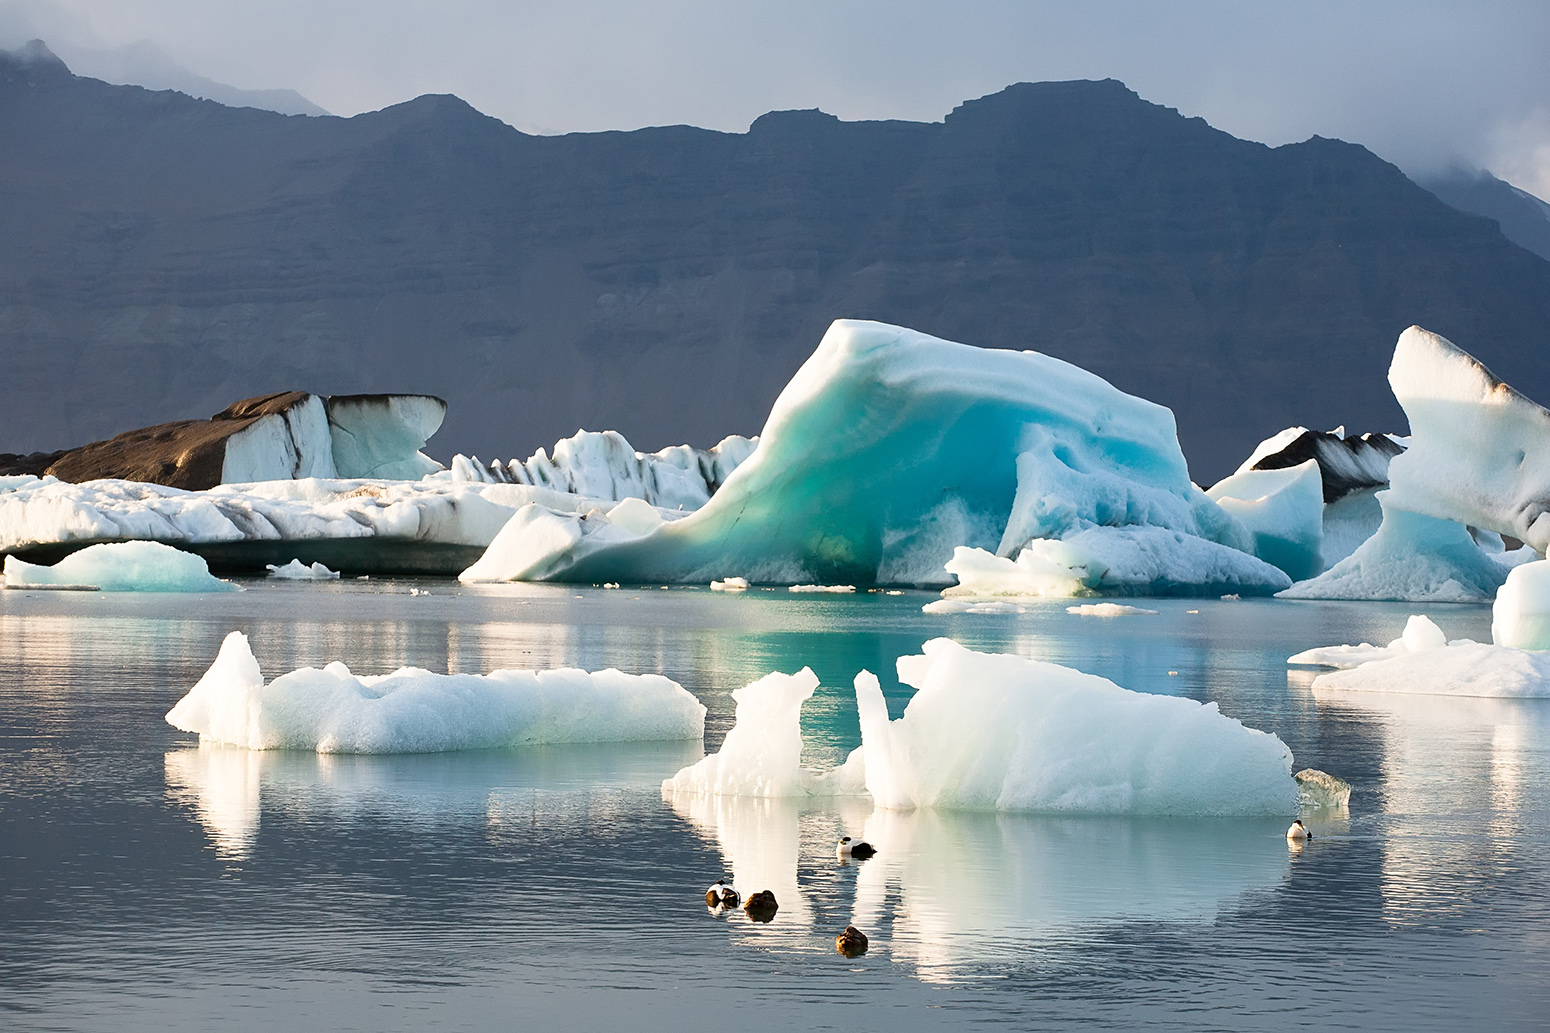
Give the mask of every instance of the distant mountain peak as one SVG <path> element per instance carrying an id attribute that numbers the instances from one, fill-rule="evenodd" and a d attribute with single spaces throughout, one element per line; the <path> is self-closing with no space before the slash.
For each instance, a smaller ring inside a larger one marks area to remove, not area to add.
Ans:
<path id="1" fill-rule="evenodd" d="M 72 73 L 64 61 L 54 54 L 42 39 L 33 39 L 12 50 L 0 50 L 0 82 L 25 81 L 34 83 L 48 81 L 58 81 L 70 78 Z"/>

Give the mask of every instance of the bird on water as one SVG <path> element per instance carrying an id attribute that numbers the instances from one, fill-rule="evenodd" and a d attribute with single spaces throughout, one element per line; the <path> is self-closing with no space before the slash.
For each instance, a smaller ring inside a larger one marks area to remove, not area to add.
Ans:
<path id="1" fill-rule="evenodd" d="M 875 855 L 877 851 L 872 845 L 860 840 L 854 840 L 846 835 L 838 842 L 836 853 L 840 860 L 852 859 L 865 860 Z"/>

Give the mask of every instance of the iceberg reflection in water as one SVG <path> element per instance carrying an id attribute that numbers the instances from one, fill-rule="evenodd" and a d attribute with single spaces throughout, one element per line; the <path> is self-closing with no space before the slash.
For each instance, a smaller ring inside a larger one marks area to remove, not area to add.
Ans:
<path id="1" fill-rule="evenodd" d="M 838 928 L 849 922 L 868 934 L 874 952 L 889 952 L 924 978 L 953 981 L 989 964 L 1016 960 L 1044 941 L 1112 922 L 1208 922 L 1248 893 L 1275 888 L 1286 880 L 1290 866 L 1281 819 L 1176 819 L 1036 816 L 931 810 L 899 811 L 872 808 L 864 799 L 805 800 L 722 797 L 666 791 L 663 798 L 719 851 L 740 892 L 773 889 L 782 909 L 770 932 L 795 941 L 809 941 L 817 910 Z M 858 831 L 880 851 L 872 859 L 843 866 L 834 858 L 833 839 Z M 842 875 L 854 871 L 853 889 Z M 835 900 L 813 899 L 831 891 Z"/>

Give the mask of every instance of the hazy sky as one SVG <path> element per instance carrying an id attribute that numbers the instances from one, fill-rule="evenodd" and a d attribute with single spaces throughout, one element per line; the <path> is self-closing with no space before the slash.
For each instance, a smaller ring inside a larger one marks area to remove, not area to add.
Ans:
<path id="1" fill-rule="evenodd" d="M 1242 137 L 1278 144 L 1318 134 L 1360 142 L 1416 175 L 1461 162 L 1481 167 L 1550 199 L 1550 2 L 1227 2 L 1070 0 L 1066 2 L 857 2 L 664 0 L 650 5 L 594 0 L 540 3 L 477 0 L 0 0 L 0 43 L 39 35 L 87 75 L 91 52 L 148 41 L 194 73 L 247 89 L 290 87 L 338 115 L 374 109 L 430 92 L 451 93 L 525 131 L 552 133 L 683 123 L 740 132 L 767 109 L 820 107 L 843 118 L 939 119 L 956 104 L 1017 81 L 1115 77 L 1142 94 Z"/>

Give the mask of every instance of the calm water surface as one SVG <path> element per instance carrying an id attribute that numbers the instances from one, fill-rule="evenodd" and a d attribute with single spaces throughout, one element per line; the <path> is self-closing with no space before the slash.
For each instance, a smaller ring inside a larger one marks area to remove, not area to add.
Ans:
<path id="1" fill-rule="evenodd" d="M 1287 670 L 1285 656 L 1312 645 L 1395 638 L 1409 612 L 1427 612 L 1453 637 L 1489 638 L 1487 608 L 1158 600 L 1159 617 L 1076 618 L 1054 602 L 1021 615 L 922 615 L 926 594 L 797 597 L 784 592 L 568 588 L 371 580 L 312 584 L 249 582 L 247 593 L 215 596 L 0 592 L 0 1027 L 8 1029 L 598 1029 L 909 1029 L 938 1027 L 1426 1030 L 1547 1028 L 1550 987 L 1550 703 L 1312 692 L 1311 673 Z M 662 798 L 660 781 L 701 755 L 699 744 L 566 747 L 402 757 L 326 757 L 205 747 L 162 721 L 233 629 L 246 632 L 267 676 L 342 659 L 357 673 L 565 666 L 664 672 L 708 704 L 706 746 L 715 749 L 732 722 L 731 690 L 770 671 L 812 666 L 824 683 L 803 717 L 812 765 L 829 766 L 860 741 L 850 680 L 863 666 L 881 675 L 895 714 L 905 705 L 892 662 L 934 636 L 1067 664 L 1137 689 L 1218 701 L 1223 712 L 1283 737 L 1303 765 L 1338 773 L 1356 786 L 1348 816 L 1324 820 L 1306 851 L 1289 853 L 1282 820 L 1168 820 L 875 812 L 866 804 Z M 782 906 L 773 924 L 708 915 L 700 897 L 708 881 L 734 871 L 740 884 L 773 888 Z M 884 849 L 867 864 L 837 865 L 832 842 L 843 833 L 865 835 Z M 833 953 L 833 936 L 850 920 L 872 935 L 871 952 L 851 961 Z"/>

